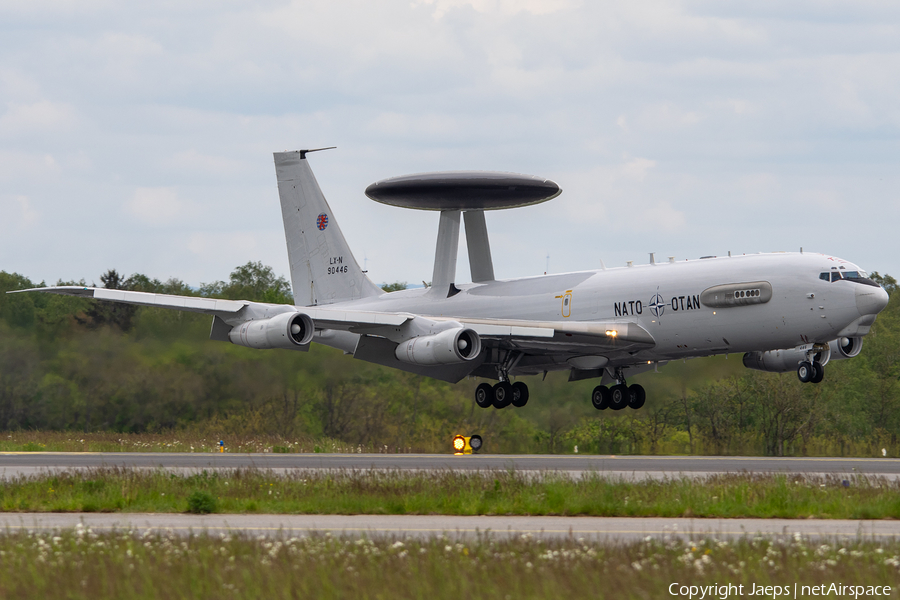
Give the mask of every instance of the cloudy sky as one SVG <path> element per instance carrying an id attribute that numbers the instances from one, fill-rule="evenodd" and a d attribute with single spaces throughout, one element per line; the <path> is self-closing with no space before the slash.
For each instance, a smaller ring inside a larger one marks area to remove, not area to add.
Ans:
<path id="1" fill-rule="evenodd" d="M 511 171 L 548 177 L 562 185 L 563 196 L 536 207 L 487 214 L 498 278 L 566 271 L 646 262 L 651 251 L 660 259 L 804 249 L 841 256 L 871 270 L 900 275 L 900 3 L 889 1 L 757 1 L 401 0 L 206 1 L 0 0 L 0 269 L 53 283 L 59 279 L 96 281 L 107 268 L 196 284 L 227 278 L 234 266 L 258 259 L 288 276 L 272 151 L 335 145 L 338 149 L 309 156 L 312 167 L 355 254 L 376 282 L 430 280 L 438 214 L 382 206 L 364 198 L 363 189 L 378 179 L 421 171 L 468 169 Z M 462 242 L 458 281 L 470 280 Z"/>

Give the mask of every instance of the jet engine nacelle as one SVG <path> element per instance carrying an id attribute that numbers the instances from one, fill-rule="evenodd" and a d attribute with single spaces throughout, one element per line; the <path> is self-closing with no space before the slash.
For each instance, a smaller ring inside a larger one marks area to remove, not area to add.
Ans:
<path id="1" fill-rule="evenodd" d="M 794 348 L 783 350 L 776 350 L 761 352 L 752 352 L 744 354 L 742 362 L 746 368 L 769 372 L 784 372 L 795 371 L 800 363 L 807 360 L 807 353 L 805 349 Z M 815 355 L 814 360 L 824 366 L 831 358 L 831 347 L 827 346 L 822 350 L 818 351 Z"/>
<path id="2" fill-rule="evenodd" d="M 258 349 L 297 349 L 310 343 L 315 330 L 313 321 L 308 315 L 297 312 L 286 312 L 271 318 L 247 321 L 233 328 L 228 335 L 230 341 L 235 344 Z"/>
<path id="3" fill-rule="evenodd" d="M 461 363 L 473 360 L 480 354 L 482 345 L 480 338 L 474 330 L 460 327 L 446 330 L 436 334 L 414 337 L 399 344 L 395 351 L 396 358 L 402 362 L 425 366 Z"/>
<path id="4" fill-rule="evenodd" d="M 862 349 L 863 341 L 862 337 L 843 337 L 832 341 L 829 344 L 832 358 L 836 360 L 840 360 L 857 356 Z"/>

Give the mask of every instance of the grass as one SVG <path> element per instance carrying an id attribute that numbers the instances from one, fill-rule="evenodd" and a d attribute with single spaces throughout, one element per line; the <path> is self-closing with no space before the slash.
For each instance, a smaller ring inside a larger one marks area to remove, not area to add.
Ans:
<path id="1" fill-rule="evenodd" d="M 743 585 L 742 594 L 732 591 L 730 597 L 749 596 L 753 587 L 797 584 L 803 598 L 803 585 L 893 586 L 891 597 L 895 597 L 900 576 L 900 541 L 877 543 L 864 541 L 812 543 L 801 538 L 745 538 L 735 541 L 713 539 L 683 540 L 677 538 L 629 543 L 592 543 L 581 540 L 542 541 L 524 537 L 503 541 L 485 537 L 473 541 L 437 536 L 427 539 L 310 537 L 257 539 L 241 535 L 177 535 L 153 532 L 138 536 L 127 532 L 97 534 L 81 526 L 56 533 L 10 533 L 0 537 L 0 596 L 7 599 L 45 597 L 105 599 L 110 598 L 265 598 L 273 600 L 284 598 L 427 598 L 431 600 L 470 598 L 669 598 L 669 586 Z"/>
<path id="2" fill-rule="evenodd" d="M 50 431 L 17 431 L 0 433 L 0 452 L 192 452 L 201 453 L 218 452 L 219 437 L 193 431 L 136 434 L 109 432 L 81 433 Z M 224 436 L 227 451 L 234 453 L 309 453 L 408 452 L 412 449 L 401 449 L 385 446 L 367 446 L 351 445 L 328 438 L 287 438 L 277 435 L 260 435 L 235 434 Z M 447 448 L 451 445 L 448 439 Z"/>
<path id="3" fill-rule="evenodd" d="M 629 481 L 592 474 L 580 479 L 554 473 L 530 475 L 509 471 L 479 472 L 436 471 L 426 472 L 390 471 L 295 471 L 284 474 L 250 469 L 182 475 L 162 470 L 105 468 L 24 476 L 8 479 L 0 489 L 0 510 L 7 512 L 184 512 L 311 514 L 583 515 L 588 516 L 612 516 L 879 519 L 900 517 L 900 481 L 856 476 L 846 488 L 838 477 L 739 474 L 719 475 L 699 480 L 684 478 L 666 480 Z"/>

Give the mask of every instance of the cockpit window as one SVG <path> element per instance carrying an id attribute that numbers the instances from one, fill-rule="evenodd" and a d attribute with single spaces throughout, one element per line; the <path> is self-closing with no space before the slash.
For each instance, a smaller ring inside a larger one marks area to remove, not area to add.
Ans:
<path id="1" fill-rule="evenodd" d="M 835 269 L 829 272 L 820 273 L 819 277 L 821 280 L 834 282 L 840 280 L 845 280 L 866 285 L 870 285 L 878 287 L 877 283 L 870 279 L 865 271 L 847 271 Z"/>

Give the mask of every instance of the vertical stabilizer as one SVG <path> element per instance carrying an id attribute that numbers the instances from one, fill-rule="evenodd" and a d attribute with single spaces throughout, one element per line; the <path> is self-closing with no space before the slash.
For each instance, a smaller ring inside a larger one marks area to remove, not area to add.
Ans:
<path id="1" fill-rule="evenodd" d="M 298 151 L 274 153 L 274 158 L 295 302 L 299 306 L 321 305 L 382 294 L 382 290 L 370 282 L 358 265 L 314 176 L 306 158 L 307 149 Z"/>

